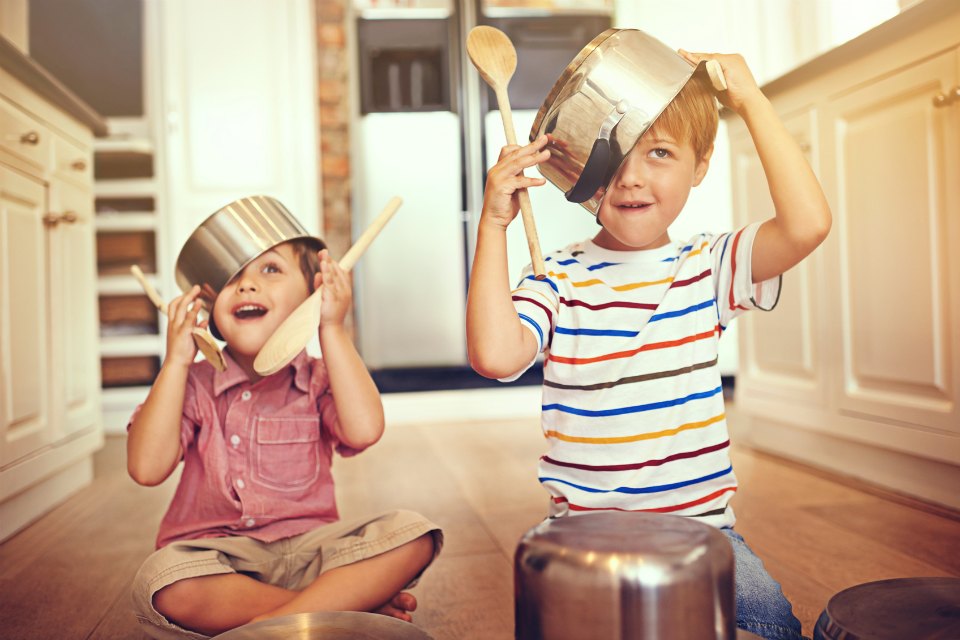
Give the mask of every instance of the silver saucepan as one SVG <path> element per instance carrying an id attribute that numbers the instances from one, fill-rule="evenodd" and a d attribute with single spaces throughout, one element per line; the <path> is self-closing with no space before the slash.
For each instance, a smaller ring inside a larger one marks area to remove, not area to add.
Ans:
<path id="1" fill-rule="evenodd" d="M 204 220 L 187 239 L 176 261 L 175 278 L 178 286 L 186 293 L 194 284 L 201 286 L 200 297 L 211 311 L 216 297 L 231 279 L 243 270 L 245 266 L 270 249 L 286 241 L 303 238 L 313 241 L 318 251 L 326 246 L 321 239 L 310 234 L 282 203 L 270 196 L 256 195 L 238 199 L 221 208 Z M 217 338 L 221 339 L 213 324 L 211 315 L 211 330 Z"/>
<path id="2" fill-rule="evenodd" d="M 643 134 L 703 64 L 694 66 L 659 40 L 639 30 L 631 29 L 608 29 L 592 40 L 564 70 L 538 111 L 530 135 L 531 142 L 544 133 L 550 136 L 551 158 L 538 166 L 541 174 L 564 192 L 568 201 L 578 203 L 596 216 L 607 185 L 626 155 Z"/>

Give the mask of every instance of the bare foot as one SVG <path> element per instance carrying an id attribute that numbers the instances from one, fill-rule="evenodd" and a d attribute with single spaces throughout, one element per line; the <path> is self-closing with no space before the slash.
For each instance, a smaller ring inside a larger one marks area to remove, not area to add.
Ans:
<path id="1" fill-rule="evenodd" d="M 409 612 L 415 611 L 417 604 L 417 600 L 410 592 L 400 592 L 380 608 L 375 610 L 374 613 L 390 616 L 408 622 L 412 622 L 412 617 Z"/>

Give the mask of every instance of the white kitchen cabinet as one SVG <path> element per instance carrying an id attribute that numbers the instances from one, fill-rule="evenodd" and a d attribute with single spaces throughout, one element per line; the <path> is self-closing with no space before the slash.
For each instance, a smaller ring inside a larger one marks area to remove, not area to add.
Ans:
<path id="1" fill-rule="evenodd" d="M 749 314 L 742 323 L 741 370 L 737 384 L 737 404 L 744 418 L 740 435 L 755 446 L 938 503 L 960 508 L 960 317 L 960 257 L 954 249 L 960 242 L 960 23 L 960 4 L 930 0 L 763 88 L 791 131 L 803 144 L 831 205 L 835 222 L 829 238 L 809 259 L 785 275 L 780 308 L 771 314 Z M 773 208 L 756 154 L 742 121 L 730 118 L 735 210 L 741 222 L 769 217 Z"/>
<path id="2" fill-rule="evenodd" d="M 24 174 L 5 164 L 0 164 L 0 297 L 2 315 L 0 322 L 0 354 L 0 381 L 2 385 L 2 439 L 0 443 L 0 465 L 5 465 L 43 447 L 51 441 L 48 355 L 49 335 L 46 288 L 47 276 L 46 244 L 48 235 L 42 221 L 46 206 L 46 187 L 39 179 Z"/>
<path id="3" fill-rule="evenodd" d="M 780 297 L 773 313 L 749 313 L 738 319 L 741 330 L 741 355 L 737 381 L 738 392 L 745 397 L 764 397 L 774 401 L 781 399 L 797 401 L 805 406 L 822 405 L 826 397 L 823 358 L 823 326 L 817 310 L 823 306 L 823 252 L 822 248 L 784 276 Z M 730 141 L 732 164 L 734 209 L 738 214 L 738 226 L 751 222 L 766 220 L 774 216 L 774 207 L 760 162 L 751 139 L 744 127 L 737 127 Z M 784 117 L 785 125 L 804 151 L 816 172 L 816 157 L 813 151 L 815 124 L 814 115 L 807 110 Z"/>
<path id="4" fill-rule="evenodd" d="M 833 194 L 837 220 L 834 267 L 836 274 L 832 299 L 842 351 L 841 384 L 835 388 L 837 406 L 842 414 L 879 420 L 885 426 L 874 430 L 896 445 L 923 455 L 956 461 L 956 442 L 960 434 L 960 350 L 960 294 L 960 262 L 957 258 L 957 219 L 960 214 L 960 163 L 955 149 L 960 139 L 956 125 L 959 106 L 935 107 L 933 97 L 960 84 L 956 49 L 922 61 L 837 97 L 824 106 L 824 145 L 832 149 L 825 187 Z M 921 438 L 885 427 L 906 424 L 922 426 L 928 437 Z"/>
<path id="5" fill-rule="evenodd" d="M 92 478 L 92 453 L 102 445 L 100 407 L 92 193 L 92 129 L 103 129 L 98 117 L 28 58 L 0 38 L 0 290 L 0 541 L 90 482 Z"/>

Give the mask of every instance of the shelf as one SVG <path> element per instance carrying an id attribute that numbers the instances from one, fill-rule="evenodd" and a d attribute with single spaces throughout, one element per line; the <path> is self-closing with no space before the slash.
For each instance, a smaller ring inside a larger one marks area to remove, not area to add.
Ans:
<path id="1" fill-rule="evenodd" d="M 163 351 L 163 337 L 154 334 L 146 335 L 100 337 L 101 348 L 100 353 L 102 357 L 119 357 L 149 355 L 160 356 Z"/>
<path id="2" fill-rule="evenodd" d="M 107 154 L 112 153 L 125 154 L 129 153 L 151 155 L 155 154 L 155 148 L 151 140 L 136 138 L 98 138 L 94 140 L 94 149 L 95 153 L 103 153 Z"/>
<path id="3" fill-rule="evenodd" d="M 158 184 L 156 178 L 141 178 L 137 179 L 97 180 L 94 185 L 94 195 L 98 198 L 112 197 L 117 198 L 144 196 L 148 196 L 156 194 L 158 190 Z"/>
<path id="4" fill-rule="evenodd" d="M 97 231 L 117 232 L 118 231 L 135 231 L 156 230 L 157 226 L 157 218 L 155 214 L 151 212 L 123 212 L 121 213 L 100 213 L 95 216 L 95 224 Z"/>
<path id="5" fill-rule="evenodd" d="M 144 293 L 140 285 L 132 275 L 118 274 L 116 275 L 107 275 L 98 277 L 98 295 L 104 296 L 115 295 L 125 295 L 140 294 Z M 158 287 L 156 274 L 145 274 L 146 279 L 156 288 Z"/>
<path id="6" fill-rule="evenodd" d="M 110 387 L 102 390 L 102 403 L 104 426 L 106 434 L 122 435 L 126 433 L 126 425 L 136 407 L 145 400 L 150 390 L 150 386 L 133 386 L 131 387 Z"/>

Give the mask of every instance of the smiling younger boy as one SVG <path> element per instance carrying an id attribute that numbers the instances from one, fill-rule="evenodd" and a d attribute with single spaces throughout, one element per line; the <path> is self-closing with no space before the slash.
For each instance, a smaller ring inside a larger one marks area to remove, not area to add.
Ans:
<path id="1" fill-rule="evenodd" d="M 774 218 L 730 233 L 699 235 L 674 243 L 667 229 L 682 211 L 691 189 L 701 183 L 709 166 L 718 120 L 716 102 L 707 84 L 696 75 L 634 146 L 606 188 L 597 216 L 601 229 L 593 239 L 576 242 L 546 258 L 547 279 L 535 280 L 529 266 L 516 290 L 509 290 L 505 230 L 518 211 L 517 190 L 542 185 L 545 180 L 518 174 L 550 157 L 546 135 L 524 147 L 506 146 L 488 175 L 468 298 L 467 337 L 471 365 L 482 375 L 509 381 L 531 366 L 540 352 L 545 353 L 542 425 L 550 450 L 539 462 L 539 480 L 550 495 L 550 515 L 555 517 L 602 511 L 635 511 L 687 516 L 720 528 L 729 537 L 735 551 L 738 626 L 768 639 L 801 639 L 801 628 L 781 590 L 733 527 L 735 519 L 729 503 L 738 485 L 732 469 L 717 355 L 719 338 L 732 319 L 748 309 L 772 310 L 780 294 L 780 275 L 812 252 L 828 234 L 832 218 L 821 188 L 800 149 L 780 121 L 740 56 L 682 53 L 691 63 L 714 57 L 721 65 L 729 87 L 720 99 L 745 120 L 762 163 L 777 212 Z"/>
<path id="2" fill-rule="evenodd" d="M 128 440 L 128 472 L 137 483 L 153 487 L 168 478 L 181 461 L 185 462 L 177 490 L 159 529 L 156 551 L 145 561 L 134 580 L 133 597 L 136 614 L 151 636 L 159 638 L 205 638 L 249 622 L 295 613 L 322 611 L 374 611 L 409 621 L 417 599 L 402 589 L 414 583 L 440 550 L 442 534 L 438 527 L 412 511 L 393 511 L 351 522 L 339 522 L 330 467 L 333 451 L 352 456 L 378 441 L 384 430 L 384 417 L 379 394 L 343 323 L 352 300 L 349 276 L 322 250 L 318 255 L 312 241 L 296 240 L 277 245 L 248 264 L 217 296 L 212 314 L 216 331 L 226 342 L 226 371 L 218 372 L 207 362 L 194 362 L 197 351 L 190 332 L 198 324 L 199 286 L 170 302 L 166 358 L 148 397 L 132 416 Z M 321 284 L 323 288 L 319 337 L 324 359 L 313 359 L 303 352 L 279 372 L 261 379 L 252 366 L 257 353 L 278 326 Z"/>

